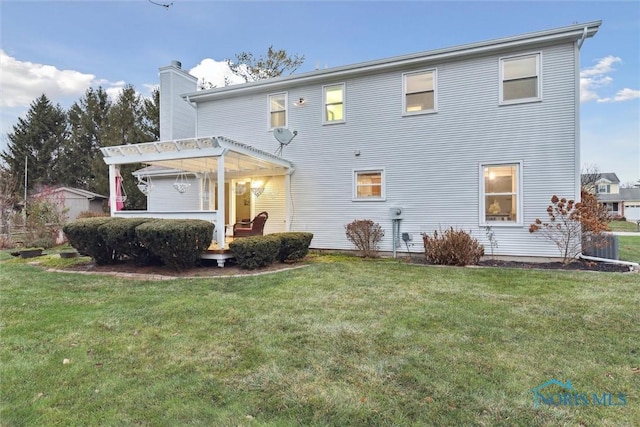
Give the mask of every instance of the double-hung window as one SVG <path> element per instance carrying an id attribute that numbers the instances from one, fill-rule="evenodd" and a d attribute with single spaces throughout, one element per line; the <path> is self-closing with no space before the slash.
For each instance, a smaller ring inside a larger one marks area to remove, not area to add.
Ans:
<path id="1" fill-rule="evenodd" d="M 323 96 L 324 112 L 323 123 L 327 124 L 334 123 L 341 123 L 345 121 L 345 112 L 344 108 L 345 104 L 345 87 L 344 82 L 340 84 L 330 85 L 323 87 Z"/>
<path id="2" fill-rule="evenodd" d="M 413 72 L 403 74 L 404 99 L 403 100 L 403 114 L 407 115 L 424 113 L 435 112 L 437 108 L 436 87 L 436 70 L 425 70 L 421 71 Z"/>
<path id="3" fill-rule="evenodd" d="M 503 104 L 524 102 L 537 101 L 541 99 L 541 53 L 533 53 L 524 55 L 500 58 L 500 103 Z"/>
<path id="4" fill-rule="evenodd" d="M 384 168 L 380 169 L 354 170 L 353 179 L 353 201 L 381 201 L 385 200 L 385 179 Z"/>
<path id="5" fill-rule="evenodd" d="M 269 130 L 277 127 L 287 127 L 287 93 L 270 94 L 268 98 L 269 106 Z"/>
<path id="6" fill-rule="evenodd" d="M 521 162 L 516 163 L 498 164 L 485 164 L 480 166 L 480 180 L 481 184 L 480 193 L 481 194 L 480 203 L 481 208 L 480 219 L 480 224 L 495 224 L 499 225 L 522 224 L 522 216 L 521 209 L 522 203 Z"/>

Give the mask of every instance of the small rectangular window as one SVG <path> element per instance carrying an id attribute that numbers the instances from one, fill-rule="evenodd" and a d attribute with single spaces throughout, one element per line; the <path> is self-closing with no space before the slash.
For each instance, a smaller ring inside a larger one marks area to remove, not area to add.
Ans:
<path id="1" fill-rule="evenodd" d="M 269 130 L 277 127 L 287 127 L 287 93 L 280 93 L 276 94 L 269 95 Z"/>
<path id="2" fill-rule="evenodd" d="M 520 163 L 512 164 L 481 165 L 481 187 L 480 191 L 481 195 L 481 223 L 502 224 L 517 223 L 521 223 Z"/>
<path id="3" fill-rule="evenodd" d="M 373 170 L 354 170 L 354 189 L 353 200 L 362 201 L 379 201 L 385 199 L 385 186 L 384 169 L 377 169 Z"/>
<path id="4" fill-rule="evenodd" d="M 404 96 L 404 114 L 415 114 L 419 113 L 432 112 L 436 111 L 436 70 L 429 70 L 403 74 Z"/>
<path id="5" fill-rule="evenodd" d="M 324 86 L 323 89 L 324 114 L 323 123 L 337 123 L 345 121 L 344 100 L 345 100 L 345 84 L 335 84 L 337 85 Z"/>
<path id="6" fill-rule="evenodd" d="M 501 58 L 500 63 L 501 87 L 500 89 L 501 95 L 500 103 L 507 103 L 533 101 L 541 99 L 540 92 L 540 53 L 506 58 Z"/>

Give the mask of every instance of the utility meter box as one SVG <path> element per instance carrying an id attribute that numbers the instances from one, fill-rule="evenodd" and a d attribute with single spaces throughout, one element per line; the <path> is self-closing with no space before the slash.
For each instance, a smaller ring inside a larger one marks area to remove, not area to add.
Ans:
<path id="1" fill-rule="evenodd" d="M 399 207 L 393 207 L 389 209 L 390 218 L 393 220 L 400 219 L 404 218 L 403 217 L 403 208 Z"/>

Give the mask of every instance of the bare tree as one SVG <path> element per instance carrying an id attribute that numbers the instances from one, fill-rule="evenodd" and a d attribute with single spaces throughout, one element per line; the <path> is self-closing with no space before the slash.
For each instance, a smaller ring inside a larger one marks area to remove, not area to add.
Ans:
<path id="1" fill-rule="evenodd" d="M 242 52 L 236 55 L 235 61 L 228 59 L 226 61 L 233 73 L 241 77 L 247 82 L 267 79 L 280 76 L 286 73 L 291 74 L 297 70 L 304 62 L 304 55 L 300 56 L 296 54 L 289 56 L 284 49 L 274 50 L 271 45 L 267 51 L 266 57 L 262 56 L 256 58 L 252 53 Z"/>
<path id="2" fill-rule="evenodd" d="M 601 178 L 601 174 L 599 168 L 596 164 L 587 164 L 582 167 L 581 173 L 581 188 L 586 191 L 590 193 L 595 193 L 597 181 Z"/>

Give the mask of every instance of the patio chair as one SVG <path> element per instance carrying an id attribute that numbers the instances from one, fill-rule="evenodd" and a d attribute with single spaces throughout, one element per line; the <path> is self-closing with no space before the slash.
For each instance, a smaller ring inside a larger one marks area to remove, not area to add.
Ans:
<path id="1" fill-rule="evenodd" d="M 268 212 L 260 212 L 252 221 L 244 222 L 239 222 L 233 225 L 233 237 L 236 238 L 240 237 L 257 236 L 263 235 L 264 226 L 268 217 Z"/>

